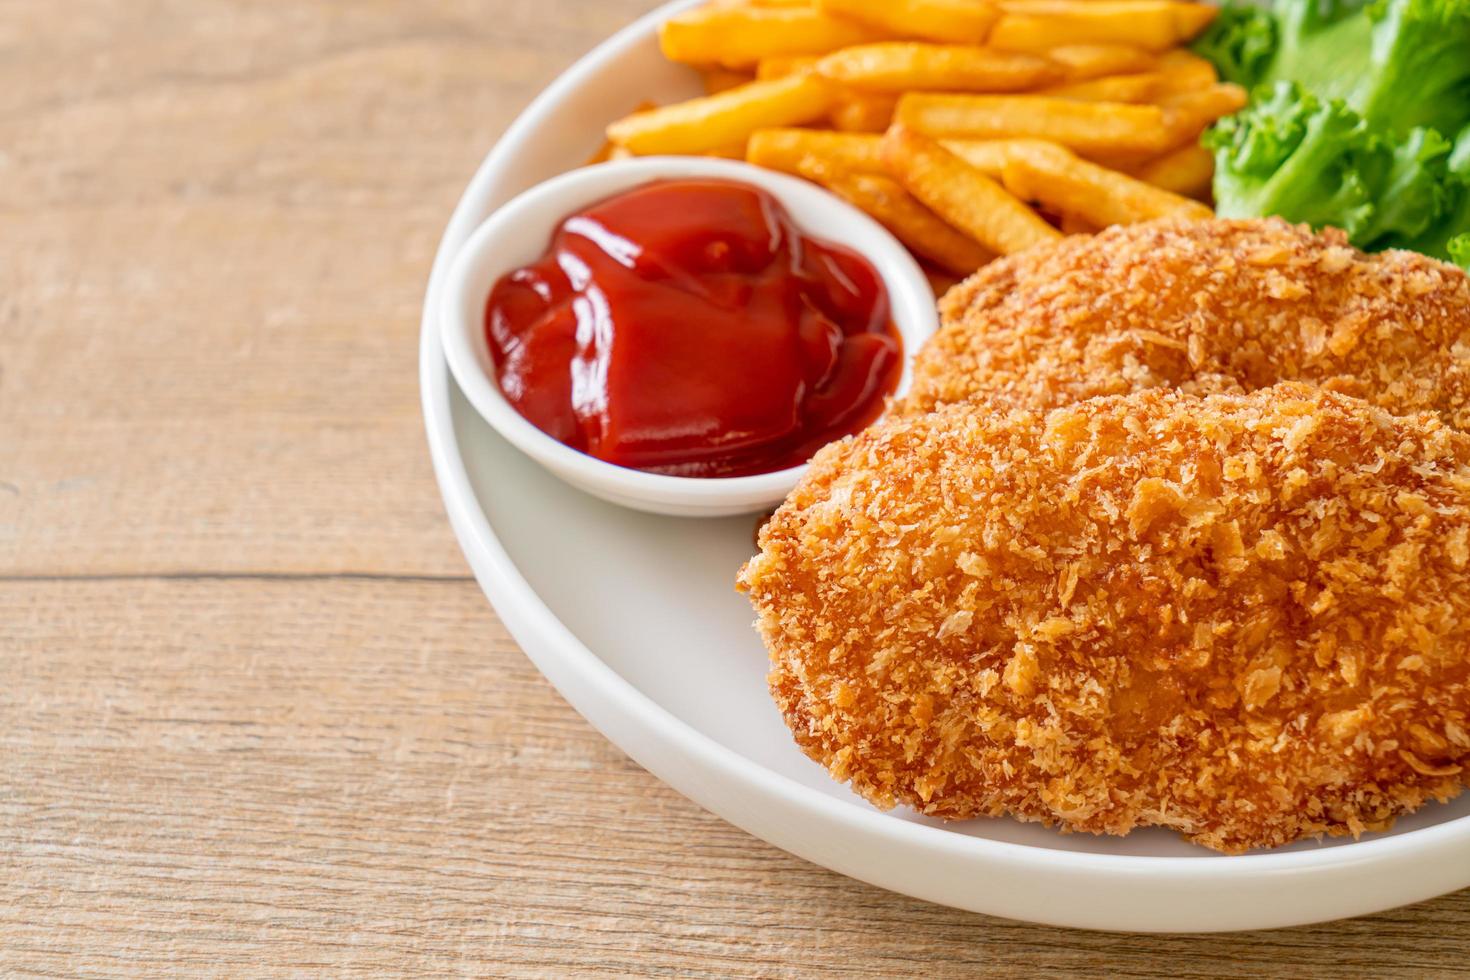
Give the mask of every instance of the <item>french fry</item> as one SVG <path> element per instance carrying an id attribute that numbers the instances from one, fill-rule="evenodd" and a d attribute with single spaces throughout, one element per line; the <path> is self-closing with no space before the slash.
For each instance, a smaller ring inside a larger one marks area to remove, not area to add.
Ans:
<path id="1" fill-rule="evenodd" d="M 704 151 L 701 156 L 735 160 L 745 160 L 747 152 L 747 140 L 734 143 Z"/>
<path id="2" fill-rule="evenodd" d="M 1004 0 L 1001 14 L 986 42 L 995 47 L 1023 51 L 1042 51 L 1058 45 L 1089 43 L 1128 43 L 1153 51 L 1163 51 L 1189 40 L 1204 30 L 1219 10 L 1212 5 L 1174 0 Z"/>
<path id="3" fill-rule="evenodd" d="M 897 96 L 882 94 L 874 94 L 845 89 L 833 109 L 830 118 L 834 129 L 845 132 L 878 134 L 884 132 L 891 123 L 897 102 Z"/>
<path id="4" fill-rule="evenodd" d="M 792 128 L 762 129 L 752 134 L 747 147 L 747 162 L 769 169 L 799 174 L 802 161 L 809 157 L 821 159 L 841 171 L 885 173 L 880 151 L 881 138 L 873 135 Z"/>
<path id="5" fill-rule="evenodd" d="M 1248 103 L 1248 95 L 1242 86 L 1227 83 L 1214 85 L 1207 88 L 1171 95 L 1159 101 L 1166 114 L 1166 124 L 1175 146 L 1193 142 L 1217 119 L 1240 110 Z"/>
<path id="6" fill-rule="evenodd" d="M 812 73 L 765 81 L 757 81 L 724 92 L 631 115 L 608 125 L 607 138 L 639 155 L 699 153 L 742 141 L 759 129 L 804 123 L 822 117 L 831 109 L 836 94 L 830 84 Z"/>
<path id="7" fill-rule="evenodd" d="M 900 98 L 894 120 L 929 136 L 977 139 L 1014 138 L 1036 138 L 1060 143 L 1086 155 L 1095 151 L 1116 154 L 1156 155 L 1180 145 L 1181 140 L 1166 124 L 1166 111 L 1158 106 L 1084 101 L 1042 96 L 994 96 L 911 93 Z"/>
<path id="8" fill-rule="evenodd" d="M 1171 93 L 1182 93 L 1211 87 L 1219 81 L 1216 68 L 1211 62 L 1183 48 L 1167 51 L 1159 56 L 1155 69 L 1164 79 L 1164 88 Z"/>
<path id="9" fill-rule="evenodd" d="M 979 140 L 951 140 L 940 140 L 942 146 L 968 164 L 996 180 L 1001 180 L 1014 143 L 1019 141 L 1007 139 Z"/>
<path id="10" fill-rule="evenodd" d="M 1165 75 L 1154 73 L 1105 76 L 1081 82 L 1071 82 L 1039 89 L 1035 94 L 1074 100 L 1137 103 L 1148 102 L 1163 90 L 1166 84 Z"/>
<path id="11" fill-rule="evenodd" d="M 700 65 L 714 64 L 732 68 L 748 68 L 767 58 L 786 55 L 819 55 L 844 47 L 880 40 L 879 33 L 855 21 L 831 16 L 810 7 L 792 6 L 715 5 L 700 8 L 677 15 L 664 22 L 659 31 L 660 48 L 671 61 Z"/>
<path id="12" fill-rule="evenodd" d="M 1157 61 L 1154 55 L 1140 48 L 1126 44 L 1073 44 L 1049 48 L 1044 52 L 1046 57 L 1064 67 L 1066 82 L 1080 82 L 1104 76 L 1138 73 L 1155 70 Z"/>
<path id="13" fill-rule="evenodd" d="M 884 163 L 905 188 L 949 223 L 993 252 L 1009 254 L 1062 237 L 1059 232 L 999 184 L 962 160 L 931 139 L 902 125 L 896 125 L 883 137 L 882 150 Z"/>
<path id="14" fill-rule="evenodd" d="M 1102 229 L 1081 216 L 1063 212 L 1059 220 L 1059 228 L 1063 235 L 1067 236 L 1078 235 L 1093 235 Z"/>
<path id="15" fill-rule="evenodd" d="M 706 94 L 713 95 L 734 88 L 752 81 L 754 77 L 750 73 L 717 67 L 702 69 L 700 72 Z"/>
<path id="16" fill-rule="evenodd" d="M 1136 169 L 1134 175 L 1145 182 L 1183 196 L 1203 201 L 1210 196 L 1214 169 L 1213 153 L 1195 142 L 1157 158 Z"/>
<path id="17" fill-rule="evenodd" d="M 608 161 L 612 158 L 612 153 L 619 148 L 610 141 L 604 141 L 597 151 L 587 160 L 587 165 L 595 164 Z"/>
<path id="18" fill-rule="evenodd" d="M 846 48 L 825 56 L 817 64 L 817 71 L 834 81 L 867 91 L 898 93 L 917 90 L 1003 92 L 1021 91 L 1060 80 L 1064 72 L 1060 66 L 1043 57 L 973 46 L 902 42 L 884 42 Z"/>
<path id="19" fill-rule="evenodd" d="M 798 165 L 800 175 L 820 184 L 871 216 L 891 232 L 911 251 L 946 270 L 966 276 L 994 258 L 993 254 L 943 221 L 906 191 L 901 184 L 889 177 L 872 174 L 849 173 L 818 157 L 807 157 Z"/>
<path id="20" fill-rule="evenodd" d="M 1200 203 L 1151 185 L 1127 175 L 1081 159 L 1060 145 L 1036 141 L 1011 141 L 1003 174 L 1003 182 L 1007 190 L 1024 200 L 1036 202 L 1055 213 L 1075 215 L 1099 227 L 1132 223 L 1169 216 L 1203 219 L 1213 216 L 1211 209 Z"/>
<path id="21" fill-rule="evenodd" d="M 627 159 L 634 155 L 624 147 L 618 145 L 610 140 L 605 140 L 596 153 L 587 161 L 588 165 L 614 160 Z M 656 108 L 656 103 L 645 99 L 633 107 L 633 113 L 644 112 Z"/>
<path id="22" fill-rule="evenodd" d="M 784 77 L 814 69 L 820 60 L 820 56 L 806 55 L 786 55 L 766 58 L 761 60 L 756 67 L 756 79 L 767 80 Z"/>
<path id="23" fill-rule="evenodd" d="M 818 9 L 825 13 L 852 19 L 887 34 L 943 42 L 977 44 L 982 43 L 999 15 L 995 7 L 984 0 L 817 0 Z"/>
<path id="24" fill-rule="evenodd" d="M 948 138 L 940 140 L 941 144 L 962 159 L 998 180 L 1002 178 L 1005 163 L 1010 157 L 1013 144 L 1050 141 L 1030 138 L 1001 139 L 961 139 Z M 1114 154 L 1101 151 L 1086 153 L 1074 150 L 1078 155 L 1108 168 L 1136 175 L 1138 170 L 1159 157 L 1159 153 L 1149 154 L 1134 153 Z"/>

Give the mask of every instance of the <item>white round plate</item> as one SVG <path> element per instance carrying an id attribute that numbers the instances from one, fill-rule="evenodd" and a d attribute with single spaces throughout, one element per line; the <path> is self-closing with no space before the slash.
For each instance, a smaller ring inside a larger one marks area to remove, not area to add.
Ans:
<path id="1" fill-rule="evenodd" d="M 1470 885 L 1470 794 L 1403 819 L 1393 832 L 1226 858 L 1190 845 L 1167 832 L 1149 830 L 1121 839 L 1069 835 L 1004 819 L 945 824 L 904 811 L 879 812 L 838 784 L 796 749 L 765 689 L 766 658 L 747 602 L 732 588 L 736 570 L 753 551 L 753 518 L 690 520 L 637 513 L 594 499 L 562 483 L 505 443 L 470 407 L 450 379 L 433 317 L 435 293 L 456 251 L 480 222 L 517 192 L 586 161 L 599 143 L 599 127 L 647 98 L 663 101 L 699 93 L 693 73 L 663 61 L 654 40 L 657 21 L 690 2 L 681 0 L 628 27 L 574 65 L 526 110 L 486 159 L 459 203 L 440 244 L 426 300 L 421 347 L 422 399 L 433 462 L 452 524 L 474 573 L 505 624 L 535 664 L 577 710 L 642 766 L 696 802 L 760 838 L 838 872 L 902 893 L 974 911 L 1055 925 L 1133 931 L 1216 931 L 1285 926 L 1358 915 L 1429 898 Z"/>

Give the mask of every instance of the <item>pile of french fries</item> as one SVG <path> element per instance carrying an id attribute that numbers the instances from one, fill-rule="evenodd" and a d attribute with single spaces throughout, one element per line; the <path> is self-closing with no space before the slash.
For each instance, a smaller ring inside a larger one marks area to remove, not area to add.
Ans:
<path id="1" fill-rule="evenodd" d="M 659 38 L 664 55 L 701 71 L 708 95 L 677 104 L 642 109 L 608 126 L 603 158 L 659 154 L 698 154 L 741 159 L 816 181 L 876 218 L 933 270 L 965 276 L 991 259 L 1066 235 L 1169 215 L 1206 216 L 1213 162 L 1198 137 L 1216 119 L 1244 107 L 1247 94 L 1236 85 L 1221 84 L 1212 65 L 1183 47 L 1212 21 L 1216 7 L 1183 0 L 715 0 L 664 23 Z"/>

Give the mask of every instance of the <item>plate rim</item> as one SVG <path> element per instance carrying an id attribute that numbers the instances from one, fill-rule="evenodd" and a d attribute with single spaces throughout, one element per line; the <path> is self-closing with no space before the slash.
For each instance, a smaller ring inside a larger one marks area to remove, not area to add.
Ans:
<path id="1" fill-rule="evenodd" d="M 534 132 L 538 117 L 572 93 L 601 63 L 643 41 L 659 21 L 702 0 L 672 0 L 635 20 L 579 58 L 537 95 L 517 116 L 482 161 L 458 201 L 438 245 L 424 298 L 419 349 L 420 400 L 435 478 L 457 540 L 483 592 L 524 653 L 569 703 L 606 737 L 659 779 L 721 818 L 765 840 L 770 838 L 685 788 L 610 735 L 583 698 L 569 693 L 557 677 L 579 675 L 594 686 L 620 723 L 631 724 L 683 755 L 680 761 L 742 784 L 766 802 L 837 824 L 876 842 L 922 850 L 932 858 L 974 860 L 1028 872 L 1138 877 L 1208 886 L 1284 874 L 1337 873 L 1349 868 L 1449 855 L 1456 844 L 1470 848 L 1470 816 L 1403 833 L 1314 850 L 1221 856 L 1181 856 L 1098 854 L 975 837 L 897 818 L 836 799 L 764 767 L 683 722 L 614 671 L 560 621 L 521 574 L 478 505 L 455 434 L 450 373 L 440 343 L 435 315 L 437 296 L 454 255 L 480 221 L 478 203 L 515 146 Z M 1342 917 L 1340 912 L 1291 918 L 1267 917 L 1258 925 L 1230 926 L 1226 929 L 1297 925 Z M 1073 916 L 1025 918 L 1069 927 L 1172 931 L 1136 923 L 1117 926 L 1078 925 Z M 1363 901 L 1352 916 L 1404 905 L 1397 897 L 1386 902 Z M 1470 885 L 1469 866 L 1460 885 L 1447 889 L 1431 886 L 1416 902 Z M 778 843 L 782 848 L 851 877 L 867 878 Z M 877 885 L 927 900 L 954 903 L 876 880 Z"/>

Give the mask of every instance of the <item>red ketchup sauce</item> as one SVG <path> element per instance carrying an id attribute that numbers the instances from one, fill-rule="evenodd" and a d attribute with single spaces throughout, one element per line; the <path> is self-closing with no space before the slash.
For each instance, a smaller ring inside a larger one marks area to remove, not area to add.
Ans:
<path id="1" fill-rule="evenodd" d="M 876 418 L 900 377 L 901 349 L 880 275 L 854 252 L 801 235 L 777 200 L 758 188 L 725 180 L 691 179 L 648 183 L 565 218 L 541 260 L 501 277 L 488 297 L 485 326 L 501 391 L 523 417 L 564 444 L 616 465 L 671 475 L 717 477 L 763 473 L 798 465 L 829 441 L 861 429 Z"/>

